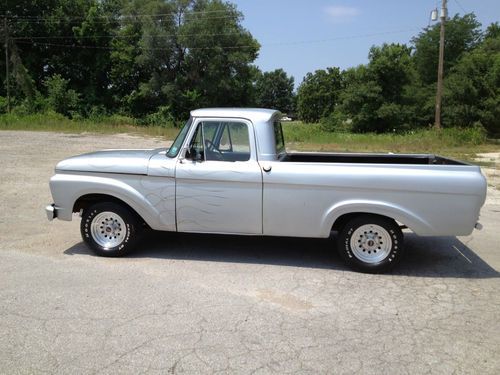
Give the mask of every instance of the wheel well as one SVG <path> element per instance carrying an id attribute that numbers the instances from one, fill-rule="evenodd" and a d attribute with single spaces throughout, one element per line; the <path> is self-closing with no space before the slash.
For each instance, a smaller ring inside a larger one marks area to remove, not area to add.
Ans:
<path id="1" fill-rule="evenodd" d="M 92 205 L 96 203 L 103 202 L 111 202 L 116 203 L 125 207 L 130 210 L 130 212 L 134 214 L 139 220 L 145 223 L 144 219 L 129 205 L 125 202 L 120 199 L 110 195 L 102 194 L 88 194 L 78 198 L 74 204 L 72 212 L 79 212 L 86 209 Z"/>
<path id="2" fill-rule="evenodd" d="M 342 229 L 346 224 L 348 222 L 354 218 L 361 215 L 367 215 L 376 216 L 387 219 L 393 220 L 398 225 L 400 224 L 393 218 L 387 216 L 376 214 L 365 212 L 356 212 L 354 213 L 350 213 L 342 215 L 336 219 L 332 227 L 332 231 L 341 231 Z"/>

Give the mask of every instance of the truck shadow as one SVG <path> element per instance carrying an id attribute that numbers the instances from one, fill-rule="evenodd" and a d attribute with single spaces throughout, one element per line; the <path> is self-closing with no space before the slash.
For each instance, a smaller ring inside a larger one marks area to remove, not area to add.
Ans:
<path id="1" fill-rule="evenodd" d="M 266 237 L 190 234 L 185 234 L 149 231 L 145 234 L 136 251 L 129 255 L 128 258 L 159 258 L 163 259 L 262 264 L 350 271 L 336 251 L 334 234 L 330 239 L 312 239 L 277 237 Z M 461 278 L 481 279 L 500 277 L 499 273 L 459 240 L 454 237 L 437 237 L 427 238 L 405 233 L 406 255 L 391 275 L 398 276 Z M 84 243 L 80 242 L 63 252 L 68 255 L 82 254 L 94 256 Z"/>

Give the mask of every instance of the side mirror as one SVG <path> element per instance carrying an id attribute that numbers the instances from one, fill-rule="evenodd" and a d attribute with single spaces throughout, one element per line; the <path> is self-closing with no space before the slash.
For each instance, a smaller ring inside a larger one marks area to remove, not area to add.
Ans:
<path id="1" fill-rule="evenodd" d="M 184 160 L 189 157 L 188 154 L 188 149 L 183 147 L 179 153 L 178 159 L 182 164 Z"/>
<path id="2" fill-rule="evenodd" d="M 196 147 L 192 147 L 190 148 L 186 148 L 184 151 L 184 158 L 190 160 L 197 162 L 201 162 L 204 161 L 203 152 L 196 149 Z"/>
<path id="3" fill-rule="evenodd" d="M 204 160 L 203 155 L 201 151 L 197 150 L 192 150 L 192 151 L 194 154 L 194 161 L 199 162 L 205 161 Z"/>

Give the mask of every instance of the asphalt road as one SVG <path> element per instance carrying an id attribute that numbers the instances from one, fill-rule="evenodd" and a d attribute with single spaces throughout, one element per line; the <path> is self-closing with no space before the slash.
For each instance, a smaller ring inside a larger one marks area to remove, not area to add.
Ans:
<path id="1" fill-rule="evenodd" d="M 475 374 L 500 374 L 500 224 L 500 199 L 492 189 L 482 213 L 483 230 L 462 238 L 420 238 L 410 234 L 406 237 L 407 255 L 397 270 L 389 275 L 370 275 L 355 273 L 347 269 L 336 254 L 332 240 L 280 239 L 149 233 L 133 256 L 122 259 L 106 259 L 92 256 L 79 238 L 79 218 L 71 222 L 47 222 L 43 208 L 51 199 L 47 184 L 57 161 L 73 154 L 103 148 L 133 148 L 162 146 L 162 140 L 123 135 L 103 136 L 1 131 L 0 140 L 0 373 L 10 374 L 53 373 L 57 374 L 176 373 L 252 373 Z"/>

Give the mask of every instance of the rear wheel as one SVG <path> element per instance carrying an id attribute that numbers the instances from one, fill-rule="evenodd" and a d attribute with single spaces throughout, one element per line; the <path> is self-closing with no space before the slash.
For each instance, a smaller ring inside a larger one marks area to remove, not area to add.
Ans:
<path id="1" fill-rule="evenodd" d="M 396 265 L 400 260 L 403 254 L 403 235 L 397 223 L 393 220 L 382 216 L 365 214 L 356 217 L 349 221 L 339 233 L 338 238 L 338 250 L 345 261 L 350 267 L 363 272 L 379 273 L 388 271 Z"/>
<path id="2" fill-rule="evenodd" d="M 141 227 L 138 218 L 127 208 L 122 205 L 112 202 L 103 202 L 92 205 L 83 212 L 81 224 L 81 234 L 84 241 L 97 255 L 102 256 L 113 257 L 124 256 L 134 249 L 137 242 Z"/>

